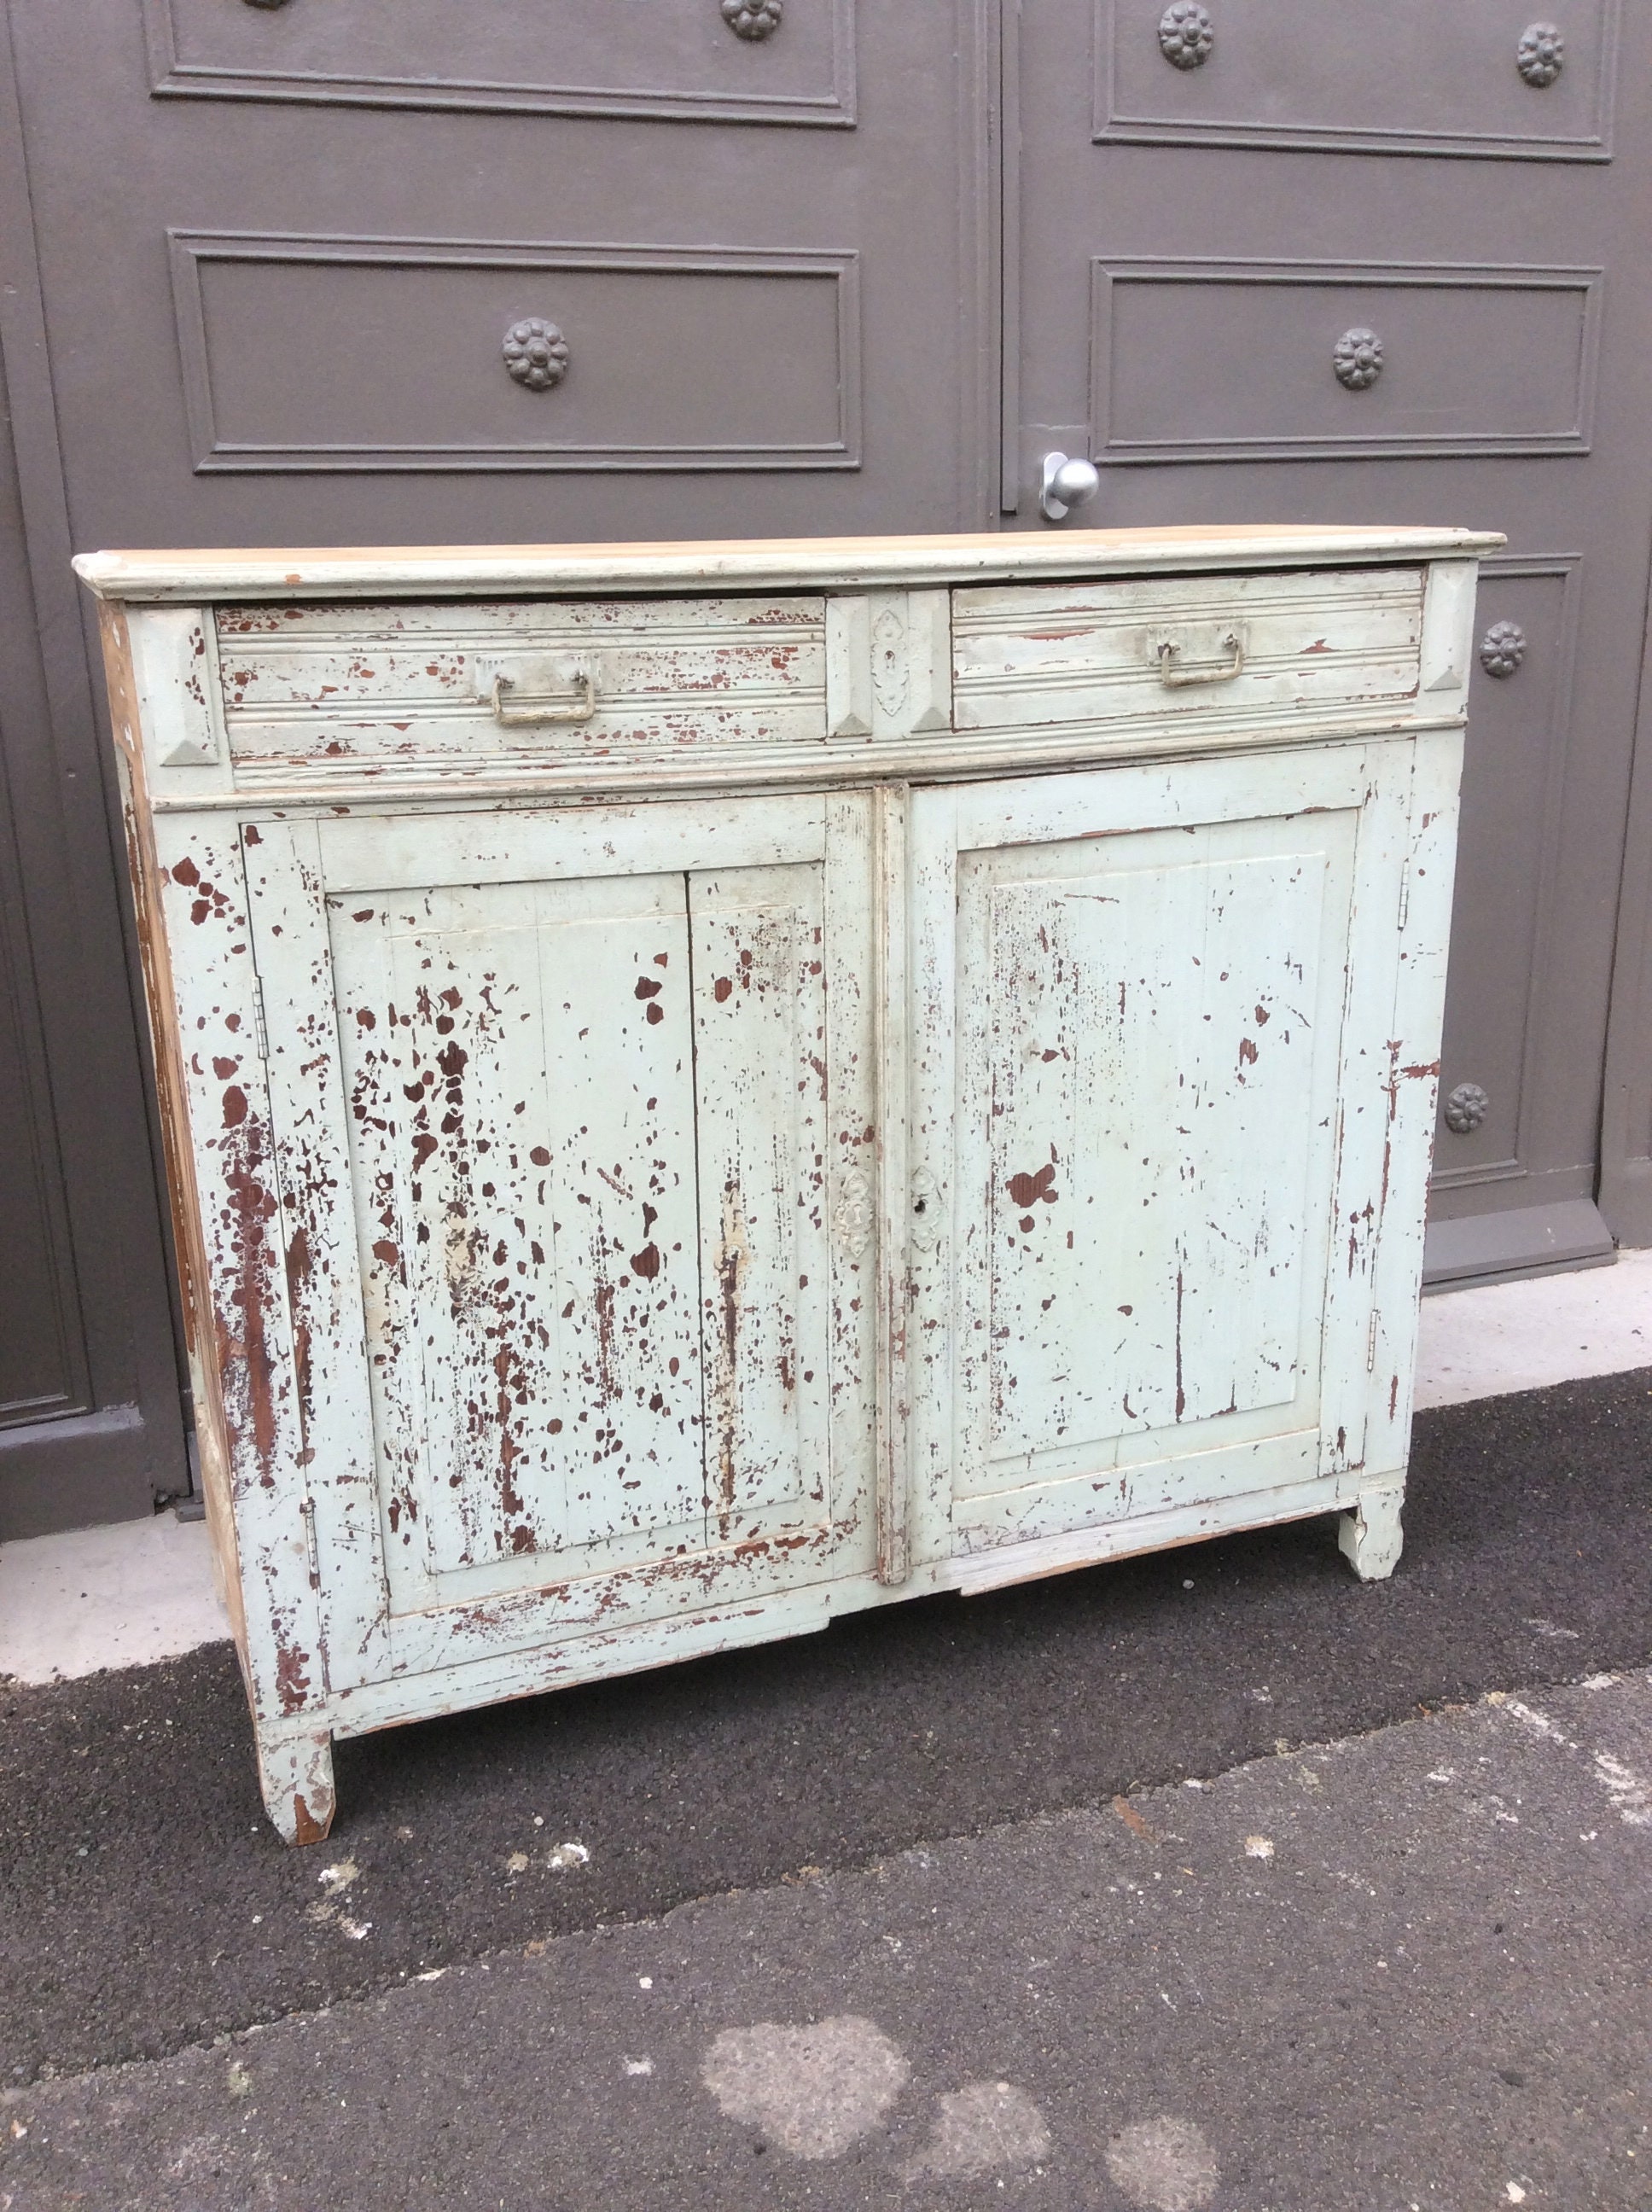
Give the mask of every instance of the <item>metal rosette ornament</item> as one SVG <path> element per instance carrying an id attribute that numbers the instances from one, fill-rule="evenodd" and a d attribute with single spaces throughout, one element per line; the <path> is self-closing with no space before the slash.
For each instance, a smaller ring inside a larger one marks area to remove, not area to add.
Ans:
<path id="1" fill-rule="evenodd" d="M 1160 19 L 1157 37 L 1163 57 L 1175 67 L 1184 71 L 1200 67 L 1211 54 L 1214 42 L 1214 25 L 1209 12 L 1198 0 L 1174 0 Z"/>
<path id="2" fill-rule="evenodd" d="M 1512 676 L 1521 665 L 1527 649 L 1527 641 L 1523 631 L 1518 624 L 1507 620 L 1496 622 L 1489 628 L 1481 641 L 1479 653 L 1482 665 L 1489 675 L 1500 680 Z"/>
<path id="3" fill-rule="evenodd" d="M 781 0 L 721 0 L 721 13 L 725 21 L 736 36 L 749 41 L 759 41 L 768 39 L 779 27 L 782 18 Z"/>
<path id="4" fill-rule="evenodd" d="M 1564 67 L 1564 41 L 1558 27 L 1550 22 L 1535 22 L 1526 27 L 1519 40 L 1515 64 L 1524 82 L 1540 90 L 1550 87 L 1559 76 Z"/>
<path id="5" fill-rule="evenodd" d="M 520 319 L 507 329 L 501 345 L 507 371 L 514 380 L 530 390 L 543 391 L 556 387 L 566 375 L 569 362 L 569 348 L 559 327 L 544 318 L 533 317 Z"/>
<path id="6" fill-rule="evenodd" d="M 1468 1135 L 1478 1130 L 1485 1120 L 1491 1103 L 1488 1094 L 1481 1086 L 1472 1082 L 1464 1082 L 1455 1086 L 1443 1102 L 1442 1115 L 1448 1127 L 1456 1135 Z"/>
<path id="7" fill-rule="evenodd" d="M 1338 380 L 1346 389 L 1357 392 L 1369 389 L 1376 383 L 1383 367 L 1383 349 L 1378 335 L 1370 328 L 1356 327 L 1343 332 L 1333 349 L 1333 366 Z"/>

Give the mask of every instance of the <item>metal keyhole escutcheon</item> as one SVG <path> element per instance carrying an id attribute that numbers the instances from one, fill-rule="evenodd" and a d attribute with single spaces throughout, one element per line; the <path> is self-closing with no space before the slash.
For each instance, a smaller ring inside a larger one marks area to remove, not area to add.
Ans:
<path id="1" fill-rule="evenodd" d="M 911 1217 L 908 1235 L 911 1249 L 924 1255 L 933 1250 L 938 1243 L 941 1228 L 941 1195 L 938 1184 L 932 1172 L 920 1167 L 913 1173 L 910 1187 Z"/>

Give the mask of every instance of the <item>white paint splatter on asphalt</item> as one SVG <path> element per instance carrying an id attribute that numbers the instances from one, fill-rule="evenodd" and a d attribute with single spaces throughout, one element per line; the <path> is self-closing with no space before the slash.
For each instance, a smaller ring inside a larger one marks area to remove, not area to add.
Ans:
<path id="1" fill-rule="evenodd" d="M 1200 2212 L 1214 2199 L 1220 2172 L 1209 2141 L 1197 2124 L 1175 2115 L 1163 2115 L 1125 2128 L 1110 2137 L 1106 2152 L 1107 2167 L 1116 2186 L 1149 2212 Z"/>
<path id="2" fill-rule="evenodd" d="M 799 2027 L 769 2021 L 725 2031 L 715 2039 L 701 2066 L 702 2079 L 726 2118 L 759 2128 L 770 2142 L 800 2160 L 837 2158 L 878 2126 L 908 2079 L 909 2065 L 900 2048 L 869 2020 L 848 2014 Z"/>
<path id="3" fill-rule="evenodd" d="M 975 2178 L 1001 2167 L 1023 2169 L 1036 2166 L 1048 2152 L 1051 2136 L 1042 2113 L 1027 2093 L 1007 2082 L 977 2081 L 941 2098 L 928 2144 L 904 2169 L 910 2179 L 926 2173 Z"/>

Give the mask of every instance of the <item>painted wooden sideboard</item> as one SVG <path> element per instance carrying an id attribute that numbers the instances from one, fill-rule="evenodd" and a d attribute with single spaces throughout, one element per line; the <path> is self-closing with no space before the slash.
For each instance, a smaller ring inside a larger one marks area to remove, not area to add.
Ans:
<path id="1" fill-rule="evenodd" d="M 265 1805 L 289 1842 L 327 1833 L 333 1737 L 819 1626 L 837 1612 L 941 1589 L 969 1592 L 1230 1529 L 1337 1510 L 1355 1571 L 1387 1575 L 1398 1553 L 1477 556 L 1501 541 L 1462 532 L 1273 529 L 664 546 L 93 555 L 76 564 L 101 606 L 170 1167 L 209 1515 L 251 1701 Z"/>

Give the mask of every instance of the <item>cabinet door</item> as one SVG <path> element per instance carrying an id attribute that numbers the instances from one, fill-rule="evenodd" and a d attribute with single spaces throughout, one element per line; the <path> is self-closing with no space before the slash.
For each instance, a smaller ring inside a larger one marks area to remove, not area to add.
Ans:
<path id="1" fill-rule="evenodd" d="M 1449 851 L 1424 889 L 1433 949 L 1403 922 L 1413 798 L 1412 748 L 1391 743 L 939 789 L 914 797 L 914 1170 L 938 1187 L 942 1237 L 916 1256 L 914 1401 L 920 1556 L 980 1551 L 1230 1496 L 1399 1462 L 1421 1223 L 1427 1134 L 1406 1094 L 1433 1090 Z M 1435 836 L 1451 807 L 1450 762 L 1435 767 Z M 1394 1356 L 1377 1325 L 1383 1298 L 1394 1306 Z"/>
<path id="2" fill-rule="evenodd" d="M 809 798 L 249 824 L 244 835 L 265 1023 L 284 1240 L 330 1683 L 334 1688 L 823 1581 L 866 1563 L 871 1295 L 872 1255 L 831 1231 L 869 1142 L 867 799 Z"/>

